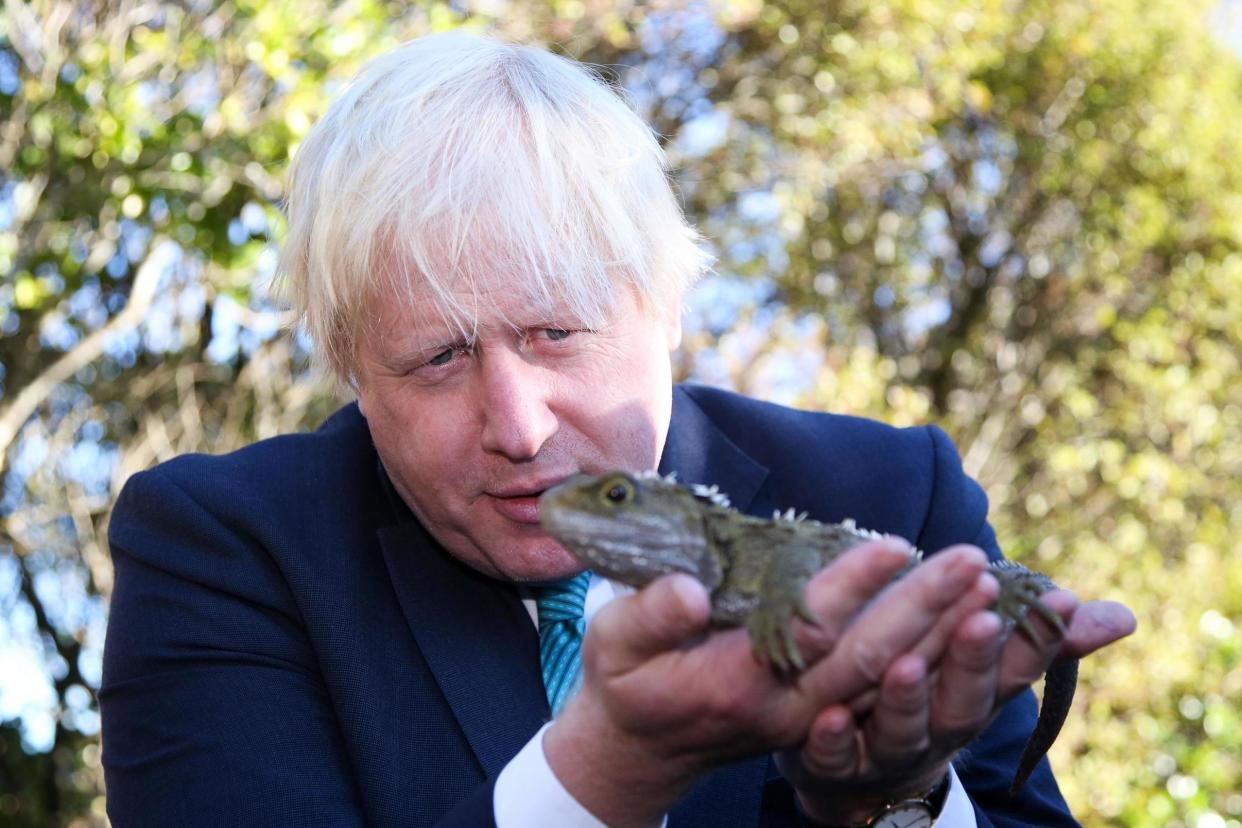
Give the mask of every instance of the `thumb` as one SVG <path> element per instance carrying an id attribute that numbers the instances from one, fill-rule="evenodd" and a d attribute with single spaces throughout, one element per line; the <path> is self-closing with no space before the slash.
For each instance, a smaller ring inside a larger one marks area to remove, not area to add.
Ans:
<path id="1" fill-rule="evenodd" d="M 1081 605 L 1074 614 L 1062 652 L 1063 657 L 1081 658 L 1136 631 L 1137 621 L 1133 612 L 1125 605 L 1112 601 L 1091 601 Z"/>
<path id="2" fill-rule="evenodd" d="M 684 574 L 673 574 L 658 579 L 634 594 L 618 598 L 602 608 L 590 626 L 585 646 L 587 651 L 595 650 L 601 660 L 600 666 L 608 673 L 626 672 L 663 653 L 679 647 L 689 639 L 705 631 L 710 617 L 710 599 L 704 587 L 696 579 Z"/>

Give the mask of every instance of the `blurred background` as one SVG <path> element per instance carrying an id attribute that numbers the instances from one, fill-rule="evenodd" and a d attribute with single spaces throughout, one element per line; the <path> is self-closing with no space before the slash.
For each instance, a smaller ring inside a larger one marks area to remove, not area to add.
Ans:
<path id="1" fill-rule="evenodd" d="M 1139 634 L 1085 664 L 1074 712 L 1051 757 L 1067 798 L 1086 825 L 1242 827 L 1242 555 L 1242 65 L 1240 0 L 813 0 L 634 3 L 596 0 L 439 2 L 9 0 L 0 11 L 0 773 L 0 826 L 105 826 L 96 692 L 112 574 L 105 539 L 110 504 L 129 474 L 186 451 L 222 452 L 279 432 L 312 428 L 342 401 L 314 370 L 269 284 L 283 227 L 280 202 L 288 157 L 332 96 L 369 56 L 423 33 L 461 27 L 546 46 L 599 67 L 658 131 L 675 166 L 677 188 L 720 263 L 691 298 L 679 375 L 800 406 L 945 427 L 991 498 L 993 521 L 1007 551 L 1088 597 L 1124 600 L 1139 615 Z"/>

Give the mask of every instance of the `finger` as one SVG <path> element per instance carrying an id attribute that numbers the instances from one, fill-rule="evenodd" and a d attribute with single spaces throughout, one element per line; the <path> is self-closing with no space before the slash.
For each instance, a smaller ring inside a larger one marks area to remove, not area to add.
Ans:
<path id="1" fill-rule="evenodd" d="M 878 687 L 870 687 L 852 698 L 849 702 L 848 706 L 855 716 L 860 719 L 871 712 L 878 700 L 880 690 Z"/>
<path id="2" fill-rule="evenodd" d="M 1063 642 L 1058 632 L 1044 619 L 1033 613 L 1027 616 L 1036 628 L 1037 634 L 1034 638 L 1021 634 L 1010 634 L 1004 644 L 1000 659 L 1000 672 L 998 690 L 1000 698 L 1007 699 L 1039 679 L 1046 671 L 1063 646 Z M 1079 605 L 1074 594 L 1064 590 L 1053 590 L 1040 597 L 1041 602 L 1059 616 L 1068 629 Z"/>
<path id="3" fill-rule="evenodd" d="M 1137 622 L 1133 613 L 1124 605 L 1111 601 L 1093 601 L 1081 605 L 1075 613 L 1060 654 L 1067 657 L 1080 658 L 1131 634 L 1136 630 Z"/>
<path id="4" fill-rule="evenodd" d="M 956 630 L 941 666 L 932 695 L 930 729 L 936 746 L 955 749 L 969 741 L 987 725 L 997 706 L 997 690 L 1004 633 L 1002 621 L 994 612 L 976 612 Z"/>
<path id="5" fill-rule="evenodd" d="M 584 645 L 584 659 L 595 658 L 599 669 L 606 675 L 615 675 L 629 671 L 662 653 L 680 647 L 686 640 L 699 635 L 706 629 L 710 614 L 710 600 L 704 587 L 692 577 L 681 573 L 658 579 L 636 593 L 616 599 L 600 610 L 591 624 Z"/>
<path id="6" fill-rule="evenodd" d="M 820 623 L 815 627 L 799 623 L 794 627 L 798 648 L 809 664 L 832 650 L 852 618 L 890 583 L 911 561 L 911 546 L 901 538 L 891 536 L 863 543 L 843 555 L 812 578 L 805 588 L 806 604 Z"/>
<path id="7" fill-rule="evenodd" d="M 801 757 L 804 766 L 811 775 L 826 779 L 848 779 L 857 772 L 859 762 L 858 733 L 853 716 L 847 707 L 835 705 L 824 709 L 812 723 Z"/>
<path id="8" fill-rule="evenodd" d="M 987 562 L 984 552 L 974 547 L 960 546 L 947 549 L 915 567 L 901 580 L 883 593 L 854 619 L 832 652 L 812 667 L 803 677 L 803 686 L 823 704 L 848 700 L 878 682 L 897 657 L 913 648 L 936 625 L 943 613 L 975 585 Z"/>
<path id="9" fill-rule="evenodd" d="M 927 662 L 918 655 L 907 654 L 898 659 L 885 673 L 880 689 L 877 704 L 864 729 L 869 754 L 878 767 L 903 767 L 915 763 L 929 748 L 929 687 Z"/>
<path id="10" fill-rule="evenodd" d="M 942 615 L 928 634 L 916 645 L 914 652 L 920 655 L 930 664 L 937 664 L 944 656 L 954 635 L 962 624 L 970 617 L 992 605 L 999 593 L 1000 585 L 996 578 L 985 570 L 978 578 L 969 591 Z"/>

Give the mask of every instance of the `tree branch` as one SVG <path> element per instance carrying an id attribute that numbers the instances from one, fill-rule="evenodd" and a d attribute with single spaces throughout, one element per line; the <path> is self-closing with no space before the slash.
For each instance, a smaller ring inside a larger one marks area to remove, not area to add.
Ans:
<path id="1" fill-rule="evenodd" d="M 152 245 L 151 252 L 138 270 L 126 307 L 102 327 L 79 342 L 24 388 L 0 416 L 0 457 L 6 457 L 8 449 L 20 429 L 55 388 L 98 358 L 116 337 L 138 326 L 151 305 L 164 270 L 174 254 L 174 249 L 166 239 L 157 238 Z M 7 466 L 7 458 L 0 461 L 0 470 Z"/>

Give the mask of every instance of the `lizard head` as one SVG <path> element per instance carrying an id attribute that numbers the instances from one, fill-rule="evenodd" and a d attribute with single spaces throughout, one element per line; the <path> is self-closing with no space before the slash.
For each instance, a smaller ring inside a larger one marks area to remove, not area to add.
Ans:
<path id="1" fill-rule="evenodd" d="M 673 572 L 685 572 L 699 578 L 710 588 L 720 581 L 719 569 L 707 546 L 707 539 L 703 524 L 704 504 L 694 493 L 654 473 L 636 475 L 618 471 L 597 475 L 577 475 L 546 491 L 540 498 L 540 518 L 543 528 L 581 562 L 600 575 L 637 586 Z"/>

